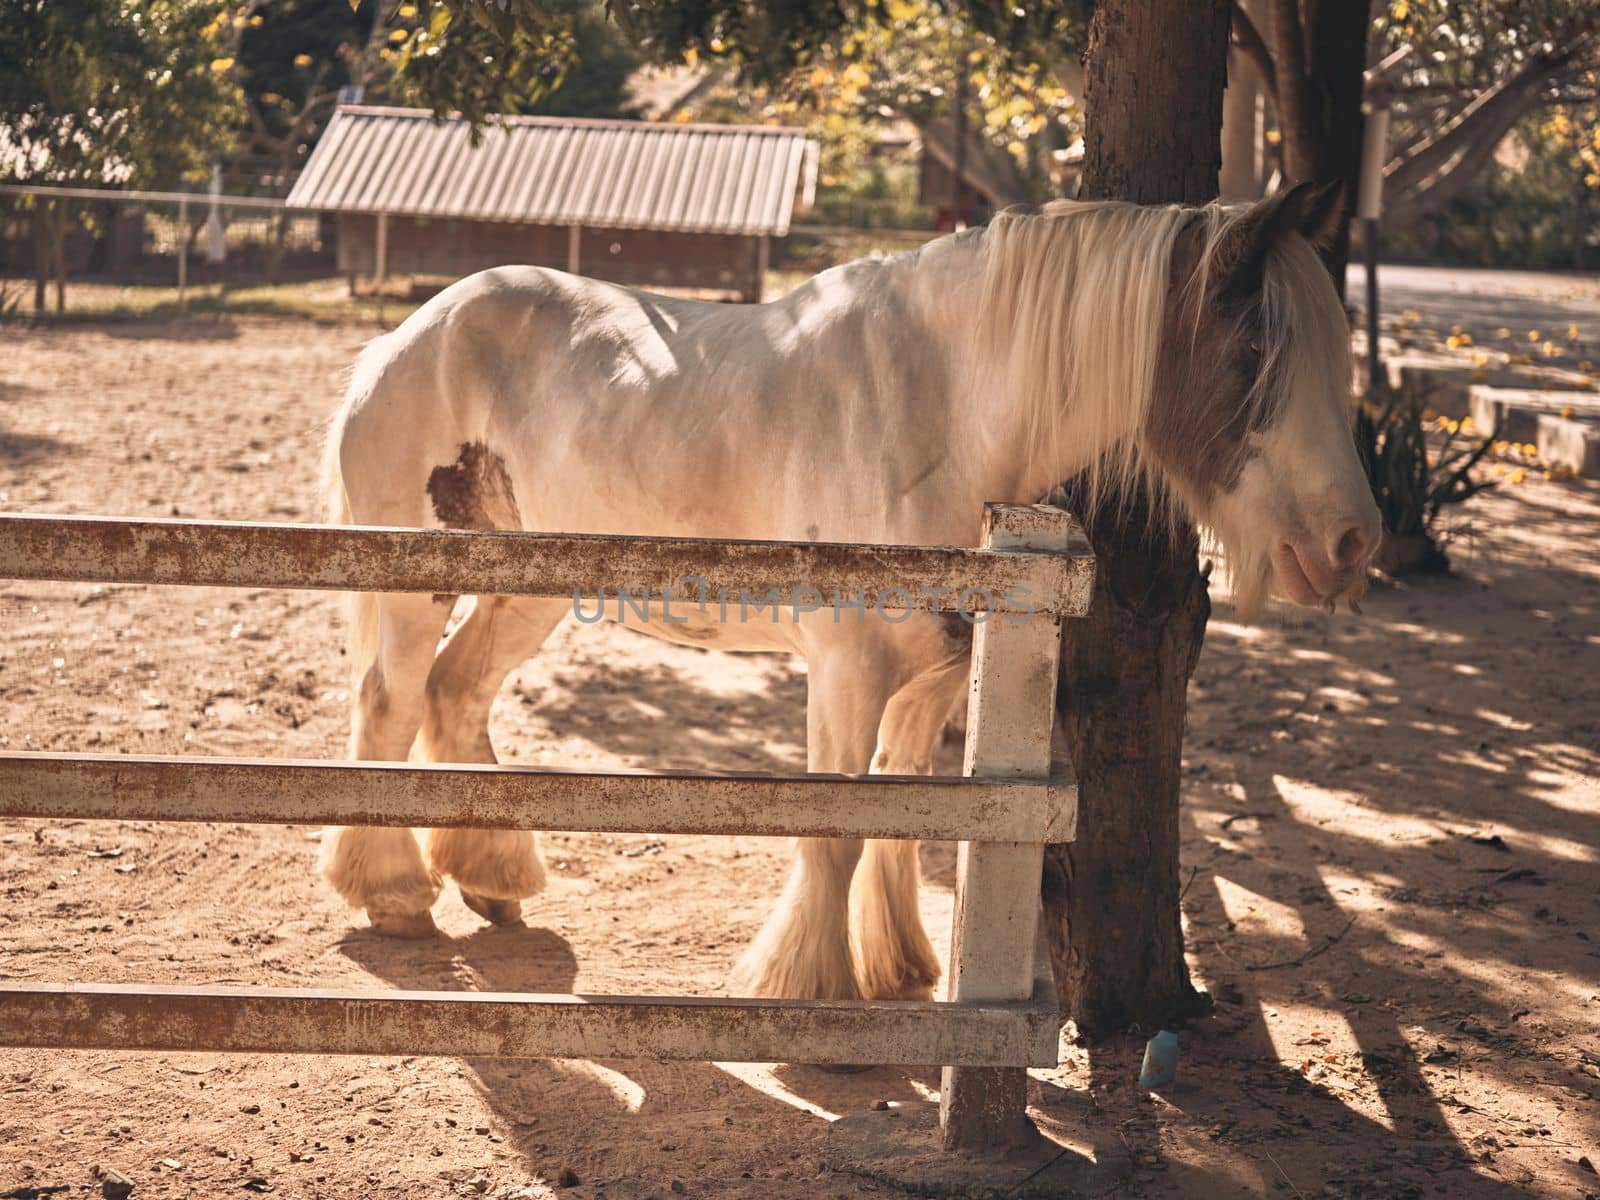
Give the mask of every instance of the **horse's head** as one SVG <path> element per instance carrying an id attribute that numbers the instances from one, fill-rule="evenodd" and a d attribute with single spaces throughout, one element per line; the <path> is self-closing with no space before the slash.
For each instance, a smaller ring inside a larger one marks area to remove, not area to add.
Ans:
<path id="1" fill-rule="evenodd" d="M 1380 539 L 1380 518 L 1351 435 L 1349 333 L 1336 291 L 1313 246 L 1336 225 L 1339 194 L 1302 185 L 1222 219 L 1193 222 L 1180 236 L 1174 252 L 1172 281 L 1143 449 L 1199 519 L 1215 531 L 1226 555 L 1237 601 L 1247 614 L 1259 609 L 1269 592 L 1309 607 L 1359 595 L 1368 562 Z"/>

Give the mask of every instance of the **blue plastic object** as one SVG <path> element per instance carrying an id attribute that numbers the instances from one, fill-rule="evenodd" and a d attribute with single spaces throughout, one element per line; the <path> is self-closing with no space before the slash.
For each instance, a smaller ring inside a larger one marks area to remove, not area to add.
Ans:
<path id="1" fill-rule="evenodd" d="M 1172 1084 L 1176 1076 L 1179 1054 L 1179 1038 L 1174 1032 L 1160 1031 L 1146 1046 L 1138 1085 L 1145 1090 L 1154 1090 Z"/>

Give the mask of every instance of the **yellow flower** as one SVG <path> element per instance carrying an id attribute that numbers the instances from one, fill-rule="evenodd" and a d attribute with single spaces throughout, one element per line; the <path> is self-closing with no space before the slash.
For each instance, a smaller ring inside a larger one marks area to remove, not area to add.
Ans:
<path id="1" fill-rule="evenodd" d="M 1468 433 L 1472 432 L 1475 426 L 1474 419 L 1470 416 L 1465 416 L 1459 422 L 1458 427 L 1460 432 L 1464 433 Z"/>
<path id="2" fill-rule="evenodd" d="M 296 55 L 293 60 L 293 66 L 297 69 L 304 69 L 309 67 L 313 61 L 309 54 L 302 53 Z"/>
<path id="3" fill-rule="evenodd" d="M 1508 476 L 1508 481 L 1513 485 L 1519 485 L 1525 482 L 1526 478 L 1526 473 L 1525 469 L 1519 467 Z"/>
<path id="4" fill-rule="evenodd" d="M 1528 340 L 1532 343 L 1540 342 L 1541 338 L 1540 332 L 1536 329 L 1528 331 Z"/>
<path id="5" fill-rule="evenodd" d="M 235 60 L 231 57 L 221 57 L 213 60 L 210 64 L 210 70 L 214 73 L 220 74 L 229 70 L 234 64 Z"/>
<path id="6" fill-rule="evenodd" d="M 405 41 L 408 35 L 407 31 L 402 29 L 394 29 L 389 33 L 388 38 L 389 42 L 397 44 Z"/>
<path id="7" fill-rule="evenodd" d="M 1497 329 L 1497 336 L 1502 339 L 1509 339 L 1511 336 L 1510 330 L 1506 327 L 1501 327 Z"/>
<path id="8" fill-rule="evenodd" d="M 251 28 L 258 28 L 264 24 L 264 17 L 258 14 L 251 17 L 248 23 Z"/>
<path id="9" fill-rule="evenodd" d="M 1533 443 L 1524 443 L 1521 448 L 1523 456 L 1529 458 L 1536 458 L 1538 453 L 1537 448 Z"/>
<path id="10" fill-rule="evenodd" d="M 417 13 L 417 9 L 414 4 L 401 4 L 397 10 L 397 16 L 403 20 L 410 20 L 416 17 Z"/>
<path id="11" fill-rule="evenodd" d="M 1567 338 L 1570 341 L 1575 342 L 1579 340 L 1579 330 L 1576 322 L 1571 322 L 1568 327 Z"/>
<path id="12" fill-rule="evenodd" d="M 1509 451 L 1512 444 L 1505 440 L 1500 440 L 1492 443 L 1492 449 L 1494 453 L 1503 455 Z"/>
<path id="13" fill-rule="evenodd" d="M 1473 345 L 1473 339 L 1470 333 L 1460 333 L 1459 338 L 1460 344 L 1464 346 L 1469 346 Z"/>
<path id="14" fill-rule="evenodd" d="M 1462 338 L 1458 335 L 1452 335 L 1446 339 L 1446 346 L 1452 350 L 1461 348 L 1462 344 Z"/>
<path id="15" fill-rule="evenodd" d="M 1574 406 L 1568 405 L 1562 408 L 1561 415 L 1564 418 L 1569 419 L 1573 418 L 1575 414 Z"/>

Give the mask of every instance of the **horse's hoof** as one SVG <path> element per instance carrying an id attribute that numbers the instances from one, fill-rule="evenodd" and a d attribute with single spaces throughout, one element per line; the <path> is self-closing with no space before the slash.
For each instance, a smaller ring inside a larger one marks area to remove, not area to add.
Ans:
<path id="1" fill-rule="evenodd" d="M 461 889 L 461 898 L 468 908 L 495 925 L 509 925 L 520 924 L 522 920 L 522 903 L 520 899 L 508 899 L 487 897 Z"/>
<path id="2" fill-rule="evenodd" d="M 430 911 L 403 913 L 374 911 L 369 909 L 368 914 L 373 932 L 380 936 L 414 940 L 436 936 L 438 931 Z"/>

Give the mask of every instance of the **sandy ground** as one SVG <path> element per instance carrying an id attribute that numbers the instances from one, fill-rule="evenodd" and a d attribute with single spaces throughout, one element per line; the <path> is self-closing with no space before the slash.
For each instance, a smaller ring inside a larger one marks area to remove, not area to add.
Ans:
<path id="1" fill-rule="evenodd" d="M 1458 577 L 1374 591 L 1365 618 L 1281 611 L 1246 627 L 1220 602 L 1194 688 L 1183 813 L 1191 969 L 1218 1000 L 1216 1015 L 1184 1031 L 1179 1082 L 1158 1098 L 1133 1088 L 1145 1030 L 1090 1055 L 1068 1043 L 1060 1070 L 1034 1073 L 1035 1116 L 1054 1133 L 1135 1172 L 1117 1194 L 1144 1196 L 1580 1197 L 1600 1193 L 1600 788 L 1600 551 L 1600 488 L 1532 482 L 1476 501 L 1455 547 Z M 119 1170 L 141 1196 L 581 1196 L 850 1197 L 891 1195 L 883 1186 L 818 1169 L 830 1117 L 931 1098 L 936 1072 L 881 1069 L 847 1077 L 792 1066 L 0 1052 L 0 1195 L 99 1193 L 96 1170 Z M 552 836 L 546 844 L 554 882 L 519 929 L 486 930 L 449 891 L 440 904 L 442 939 L 406 945 L 376 939 L 312 876 L 316 845 L 302 828 L 0 821 L 0 977 L 12 979 L 714 994 L 782 882 L 786 847 L 757 839 Z M 320 430 L 364 330 L 245 319 L 7 331 L 0 359 L 0 509 L 315 520 L 314 474 Z M 6 583 L 0 586 L 0 747 L 15 749 L 335 756 L 341 751 L 347 686 L 331 596 Z M 796 768 L 802 764 L 804 665 L 780 657 L 709 656 L 615 630 L 568 627 L 506 686 L 494 715 L 495 740 L 509 761 L 634 767 Z M 925 846 L 925 916 L 943 951 L 951 919 L 951 848 Z"/>

